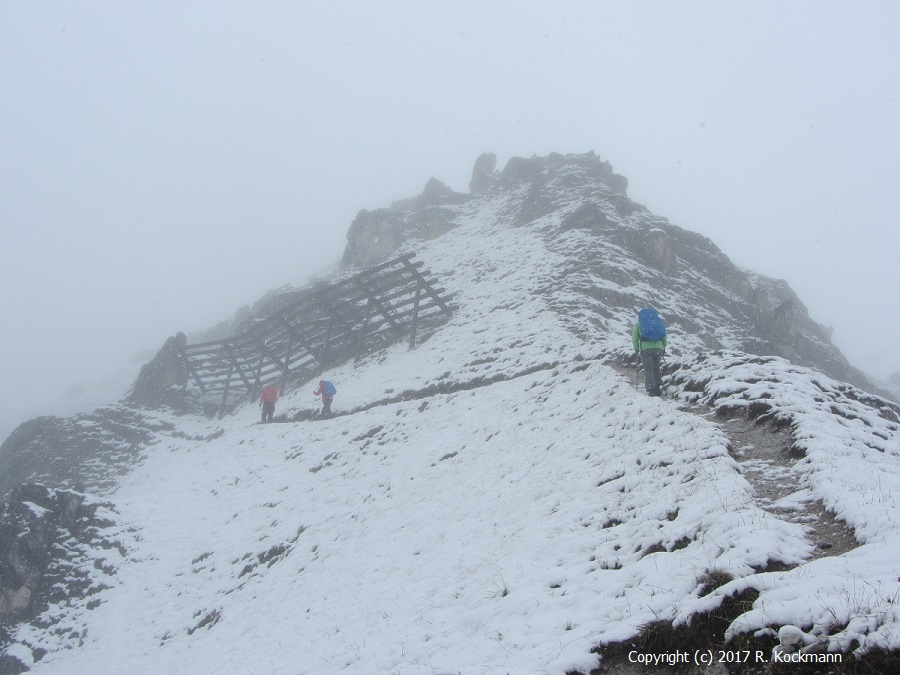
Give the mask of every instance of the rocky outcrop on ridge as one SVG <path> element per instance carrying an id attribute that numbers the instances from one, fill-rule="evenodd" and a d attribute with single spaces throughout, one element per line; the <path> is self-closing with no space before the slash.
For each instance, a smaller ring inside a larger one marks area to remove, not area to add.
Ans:
<path id="1" fill-rule="evenodd" d="M 469 199 L 468 195 L 456 193 L 433 177 L 426 185 L 421 195 L 415 198 L 394 202 L 391 207 L 374 211 L 361 210 L 351 224 L 347 237 L 348 243 L 342 258 L 342 263 L 345 267 L 356 266 L 363 268 L 385 259 L 405 242 L 411 239 L 424 240 L 434 239 L 456 226 L 454 220 L 456 216 L 452 206 L 466 203 Z"/>
<path id="2" fill-rule="evenodd" d="M 111 484 L 118 472 L 139 459 L 143 450 L 154 441 L 156 432 L 172 428 L 171 424 L 160 421 L 126 404 L 118 404 L 66 418 L 48 416 L 38 417 L 22 424 L 0 445 L 0 499 L 5 500 L 14 487 L 25 482 L 43 482 L 51 486 L 101 494 Z"/>
<path id="3" fill-rule="evenodd" d="M 18 620 L 33 619 L 51 603 L 84 602 L 107 586 L 102 580 L 116 573 L 111 560 L 125 554 L 122 546 L 104 532 L 111 524 L 109 507 L 82 493 L 69 490 L 55 490 L 38 483 L 26 483 L 14 489 L 5 508 L 0 515 L 0 641 L 5 641 L 3 634 Z M 28 668 L 8 655 L 1 655 L 0 672 L 22 672 Z M 76 641 L 81 636 L 71 635 Z"/>
<path id="4" fill-rule="evenodd" d="M 571 291 L 563 302 L 557 293 L 547 295 L 571 329 L 582 334 L 618 337 L 626 333 L 637 309 L 650 304 L 660 309 L 678 339 L 672 341 L 683 350 L 734 349 L 756 354 L 779 356 L 884 396 L 862 372 L 853 367 L 830 341 L 830 330 L 816 323 L 787 283 L 738 268 L 710 239 L 670 223 L 627 197 L 627 179 L 615 173 L 609 163 L 592 153 L 509 159 L 503 171 L 495 171 L 496 157 L 488 153 L 479 157 L 472 172 L 471 194 L 456 194 L 432 178 L 422 195 L 377 211 L 361 211 L 350 227 L 343 262 L 347 266 L 372 264 L 402 248 L 437 237 L 473 218 L 491 214 L 520 226 L 540 228 L 562 260 L 552 287 Z"/>
<path id="5" fill-rule="evenodd" d="M 189 375 L 179 351 L 187 342 L 187 336 L 180 332 L 170 337 L 152 360 L 142 367 L 129 396 L 133 400 L 143 404 L 155 406 L 177 403 L 182 399 L 181 393 L 187 382 Z"/>

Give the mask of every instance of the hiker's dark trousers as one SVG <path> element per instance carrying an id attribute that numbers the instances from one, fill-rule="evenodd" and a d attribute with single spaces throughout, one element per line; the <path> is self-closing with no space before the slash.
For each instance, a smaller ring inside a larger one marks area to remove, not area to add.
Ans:
<path id="1" fill-rule="evenodd" d="M 647 392 L 653 394 L 659 394 L 661 383 L 661 377 L 660 373 L 661 363 L 664 352 L 662 349 L 651 348 L 642 350 L 640 354 L 645 374 L 645 387 Z"/>
<path id="2" fill-rule="evenodd" d="M 262 412 L 261 421 L 262 423 L 271 422 L 272 420 L 275 407 L 275 402 L 264 401 L 262 405 Z"/>

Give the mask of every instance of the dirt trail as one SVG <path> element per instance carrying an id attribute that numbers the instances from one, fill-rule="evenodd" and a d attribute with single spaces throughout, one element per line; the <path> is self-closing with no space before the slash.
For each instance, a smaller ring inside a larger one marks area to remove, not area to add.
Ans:
<path id="1" fill-rule="evenodd" d="M 783 520 L 801 524 L 807 528 L 808 538 L 816 549 L 812 559 L 843 554 L 859 546 L 853 530 L 827 510 L 821 502 L 813 499 L 804 491 L 802 477 L 795 465 L 802 457 L 792 450 L 792 439 L 789 431 L 741 417 L 722 418 L 709 406 L 678 404 L 679 409 L 704 417 L 716 424 L 724 432 L 730 443 L 732 455 L 739 464 L 743 475 L 754 488 L 757 503 L 760 508 Z M 635 371 L 618 364 L 608 364 L 634 383 Z"/>
<path id="2" fill-rule="evenodd" d="M 852 530 L 825 509 L 822 503 L 811 498 L 803 486 L 802 474 L 795 465 L 803 458 L 793 450 L 790 431 L 742 417 L 722 417 L 710 406 L 695 405 L 669 400 L 670 404 L 677 406 L 679 410 L 704 417 L 719 427 L 728 439 L 731 454 L 739 464 L 742 473 L 754 490 L 757 505 L 777 518 L 804 526 L 814 551 L 810 559 L 841 555 L 859 546 Z M 629 663 L 621 651 L 613 651 L 604 655 L 602 665 L 593 673 L 608 673 L 618 675 L 669 675 L 670 669 Z M 708 666 L 689 666 L 680 671 L 684 675 L 727 675 L 731 672 L 749 672 L 772 673 L 772 666 L 768 665 L 760 669 L 732 670 L 724 664 L 713 664 Z M 608 364 L 634 383 L 635 375 L 634 370 L 618 364 Z"/>
<path id="3" fill-rule="evenodd" d="M 804 525 L 808 530 L 808 537 L 815 547 L 814 558 L 843 554 L 859 546 L 853 531 L 826 509 L 820 501 L 813 500 L 803 488 L 802 477 L 795 466 L 802 457 L 792 450 L 792 439 L 789 431 L 741 418 L 731 418 L 717 423 L 731 442 L 731 453 L 740 465 L 744 476 L 754 488 L 758 505 L 768 512 L 784 520 Z M 707 410 L 703 416 L 712 416 L 716 413 Z"/>
<path id="4" fill-rule="evenodd" d="M 722 418 L 710 406 L 692 405 L 672 401 L 681 410 L 707 418 L 719 427 L 729 440 L 732 455 L 740 465 L 742 473 L 754 488 L 757 504 L 762 509 L 783 520 L 801 524 L 807 529 L 808 537 L 815 550 L 813 558 L 843 554 L 859 546 L 852 530 L 825 509 L 822 503 L 813 499 L 804 491 L 802 476 L 795 466 L 800 457 L 791 451 L 792 441 L 789 431 L 741 417 Z M 489 386 L 499 381 L 506 381 L 541 371 L 559 367 L 559 361 L 534 365 L 518 373 L 492 377 L 477 378 L 473 381 L 438 384 L 419 391 L 408 391 L 344 412 L 338 412 L 335 417 L 363 412 L 369 409 L 402 401 L 423 400 L 423 406 L 434 395 Z M 316 419 L 316 411 L 296 411 L 293 415 L 276 417 L 275 422 L 295 422 Z M 621 363 L 604 363 L 621 374 L 640 390 L 634 370 Z"/>

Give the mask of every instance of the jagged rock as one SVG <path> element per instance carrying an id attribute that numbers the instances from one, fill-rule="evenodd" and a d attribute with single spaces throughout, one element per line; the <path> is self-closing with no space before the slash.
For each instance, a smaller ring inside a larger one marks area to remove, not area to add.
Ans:
<path id="1" fill-rule="evenodd" d="M 615 227 L 615 223 L 609 218 L 601 207 L 596 202 L 588 202 L 565 217 L 560 224 L 560 233 L 575 229 L 590 229 L 594 227 L 603 228 Z"/>
<path id="2" fill-rule="evenodd" d="M 40 592 L 46 601 L 50 597 L 51 589 L 42 587 L 42 581 L 53 564 L 59 566 L 60 560 L 72 547 L 72 541 L 86 544 L 96 538 L 97 528 L 110 523 L 97 519 L 97 510 L 100 505 L 83 494 L 67 490 L 54 490 L 36 482 L 19 485 L 12 491 L 10 499 L 0 517 L 0 621 L 6 622 L 20 617 L 27 612 Z M 66 588 L 55 583 L 52 592 L 57 594 L 70 592 L 81 593 L 84 588 Z"/>
<path id="3" fill-rule="evenodd" d="M 496 163 L 497 159 L 495 153 L 484 153 L 477 158 L 473 170 L 469 186 L 470 192 L 474 194 L 487 191 L 493 186 L 496 181 Z"/>
<path id="4" fill-rule="evenodd" d="M 421 211 L 433 206 L 443 206 L 464 203 L 468 200 L 469 196 L 455 192 L 441 181 L 432 177 L 426 184 L 421 194 L 413 198 L 394 201 L 386 211 L 405 214 Z"/>
<path id="5" fill-rule="evenodd" d="M 454 201 L 456 193 L 442 182 L 432 177 L 427 183 L 422 193 L 417 200 L 417 209 L 421 209 Z"/>
<path id="6" fill-rule="evenodd" d="M 456 226 L 455 219 L 456 213 L 446 207 L 466 202 L 469 197 L 455 192 L 440 181 L 432 178 L 427 183 L 421 195 L 412 199 L 394 202 L 390 208 L 373 211 L 361 210 L 350 226 L 347 236 L 348 242 L 342 257 L 342 266 L 347 267 L 353 266 L 367 267 L 387 258 L 402 245 L 411 239 L 426 240 L 434 239 Z"/>
<path id="7" fill-rule="evenodd" d="M 55 620 L 47 611 L 51 605 L 72 607 L 98 601 L 89 599 L 109 586 L 104 581 L 114 575 L 116 567 L 111 559 L 125 555 L 124 547 L 106 533 L 112 522 L 105 514 L 112 513 L 108 505 L 76 491 L 52 489 L 40 483 L 26 483 L 15 488 L 0 515 L 0 673 L 21 673 L 42 656 L 43 651 L 14 640 L 14 627 L 18 621 L 39 621 L 43 629 L 52 626 Z M 63 627 L 59 634 L 78 640 L 80 636 Z"/>
<path id="8" fill-rule="evenodd" d="M 533 157 L 529 159 L 511 158 L 498 178 L 498 185 L 512 192 L 527 187 L 527 194 L 521 199 L 517 223 L 525 225 L 553 213 L 575 192 L 582 192 L 583 200 L 600 199 L 604 202 L 611 198 L 617 199 L 615 209 L 624 208 L 621 199 L 626 199 L 627 179 L 613 173 L 610 163 L 599 160 L 593 152 L 580 155 L 560 155 L 552 152 L 548 157 Z"/>
<path id="9" fill-rule="evenodd" d="M 404 218 L 399 214 L 385 210 L 371 211 L 362 209 L 351 224 L 347 237 L 348 242 L 342 257 L 342 263 L 346 266 L 356 265 L 366 267 L 386 257 L 398 248 L 404 241 Z"/>
<path id="10" fill-rule="evenodd" d="M 161 429 L 167 427 L 165 423 L 154 422 L 127 405 L 121 404 L 66 418 L 47 416 L 35 418 L 19 425 L 0 447 L 0 499 L 5 499 L 16 485 L 25 482 L 42 482 L 57 487 L 96 491 L 102 490 L 121 467 L 138 460 L 141 452 L 154 438 L 154 427 Z"/>
<path id="11" fill-rule="evenodd" d="M 817 368 L 834 377 L 872 391 L 878 391 L 863 373 L 852 367 L 830 341 L 830 330 L 814 322 L 799 299 L 786 283 L 739 269 L 710 239 L 671 224 L 627 198 L 627 179 L 614 173 L 610 164 L 590 152 L 578 155 L 551 154 L 545 157 L 511 158 L 499 175 L 495 171 L 491 154 L 480 155 L 474 167 L 470 198 L 487 204 L 495 200 L 519 227 L 543 226 L 558 218 L 559 251 L 565 261 L 558 281 L 575 289 L 570 305 L 559 307 L 565 317 L 593 312 L 592 330 L 612 330 L 617 317 L 631 316 L 636 308 L 650 303 L 664 310 L 670 305 L 691 309 L 674 316 L 677 331 L 694 336 L 697 346 L 712 349 L 737 349 L 759 354 L 782 356 L 801 365 Z M 417 240 L 433 239 L 456 226 L 461 212 L 457 205 L 467 201 L 433 180 L 422 195 L 374 212 L 362 211 L 351 226 L 343 259 L 344 265 L 370 265 Z M 579 243 L 568 249 L 567 240 L 574 235 Z"/>
<path id="12" fill-rule="evenodd" d="M 623 231 L 621 241 L 632 252 L 636 258 L 652 268 L 667 276 L 673 276 L 677 271 L 677 259 L 675 251 L 676 245 L 672 238 L 667 231 L 658 226 L 651 225 L 632 231 Z"/>
<path id="13" fill-rule="evenodd" d="M 142 367 L 129 396 L 130 399 L 138 403 L 154 406 L 166 404 L 177 404 L 181 402 L 179 394 L 185 387 L 189 374 L 180 355 L 180 350 L 186 344 L 187 339 L 184 333 L 179 332 L 167 340 L 152 361 Z"/>
<path id="14" fill-rule="evenodd" d="M 534 156 L 530 158 L 513 157 L 508 160 L 506 165 L 500 174 L 498 182 L 505 187 L 515 186 L 530 183 L 536 179 L 545 168 L 545 159 Z"/>
<path id="15" fill-rule="evenodd" d="M 498 178 L 498 183 L 504 187 L 514 187 L 537 182 L 547 184 L 555 177 L 571 169 L 579 169 L 587 178 L 608 188 L 611 193 L 623 196 L 627 193 L 627 179 L 613 172 L 611 164 L 606 161 L 602 161 L 592 152 L 579 155 L 564 155 L 552 153 L 546 157 L 533 156 L 529 159 L 514 157 L 510 159 Z"/>
<path id="16" fill-rule="evenodd" d="M 484 152 L 476 161 L 470 183 L 471 196 L 456 193 L 434 178 L 427 183 L 422 194 L 415 198 L 395 201 L 389 208 L 373 211 L 361 210 L 351 225 L 347 237 L 348 242 L 342 257 L 342 266 L 367 267 L 386 258 L 407 242 L 433 239 L 456 227 L 458 214 L 454 206 L 467 203 L 472 197 L 508 193 L 525 187 L 529 190 L 520 203 L 518 222 L 525 224 L 552 212 L 559 198 L 556 181 L 560 172 L 565 172 L 573 166 L 587 173 L 592 180 L 603 187 L 604 198 L 612 199 L 615 212 L 630 213 L 640 208 L 625 197 L 627 179 L 614 173 L 610 164 L 590 152 L 583 155 L 568 155 L 552 154 L 547 157 L 511 158 L 499 174 L 495 171 L 496 155 Z"/>

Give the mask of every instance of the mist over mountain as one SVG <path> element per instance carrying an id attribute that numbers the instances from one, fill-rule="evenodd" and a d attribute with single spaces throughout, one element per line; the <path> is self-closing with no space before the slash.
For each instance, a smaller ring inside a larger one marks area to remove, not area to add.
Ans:
<path id="1" fill-rule="evenodd" d="M 900 471 L 900 407 L 848 362 L 787 283 L 737 267 L 711 240 L 670 223 L 627 197 L 627 180 L 593 153 L 511 159 L 501 171 L 490 153 L 476 159 L 468 194 L 455 192 L 433 177 L 420 195 L 356 215 L 339 268 L 306 288 L 279 288 L 202 335 L 172 336 L 121 400 L 72 418 L 40 417 L 23 424 L 0 446 L 0 493 L 8 503 L 0 520 L 0 672 L 116 672 L 155 669 L 167 672 L 588 672 L 628 667 L 629 654 L 656 655 L 680 649 L 746 650 L 754 659 L 729 669 L 769 667 L 778 658 L 889 663 L 900 645 L 897 512 Z M 335 289 L 369 283 L 373 268 L 410 255 L 453 304 L 412 328 L 371 294 L 339 316 L 314 304 Z M 260 346 L 256 383 L 245 378 L 245 389 L 208 390 L 186 355 L 197 342 L 213 341 L 224 354 L 251 335 Z M 661 312 L 669 331 L 663 399 L 650 399 L 639 385 L 630 337 L 637 310 L 651 304 Z M 304 305 L 329 349 L 291 343 L 292 356 L 275 354 L 274 329 L 285 309 Z M 259 425 L 256 388 L 280 364 L 276 423 Z M 312 394 L 321 375 L 338 385 L 334 419 L 318 419 Z M 353 340 L 330 345 L 340 322 Z M 388 318 L 376 332 L 368 324 L 376 309 Z M 305 349 L 302 367 L 285 367 Z"/>

